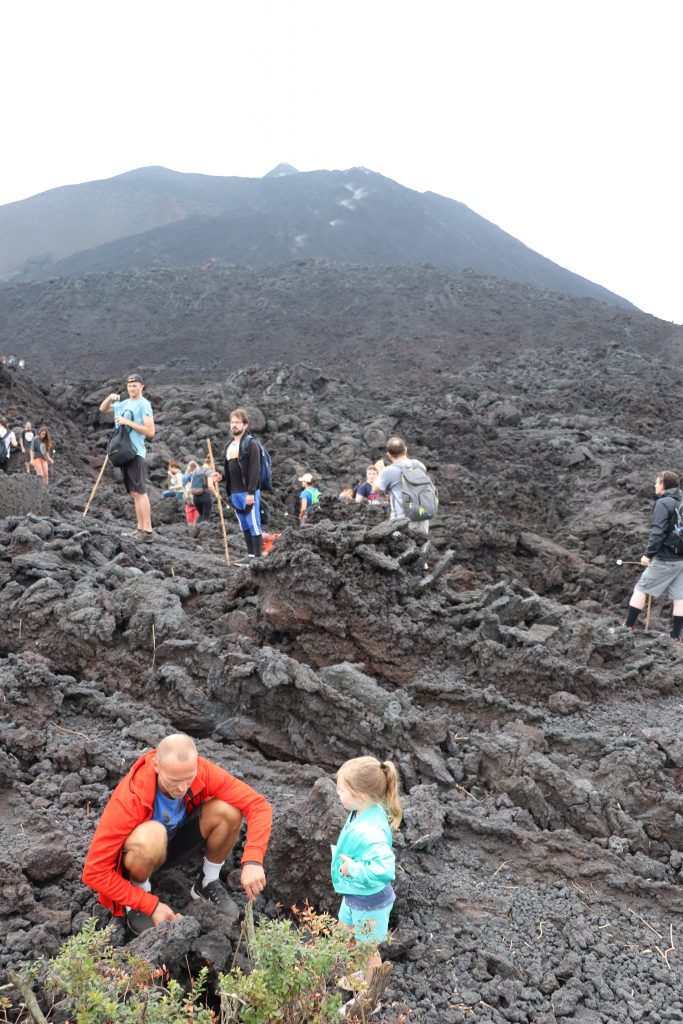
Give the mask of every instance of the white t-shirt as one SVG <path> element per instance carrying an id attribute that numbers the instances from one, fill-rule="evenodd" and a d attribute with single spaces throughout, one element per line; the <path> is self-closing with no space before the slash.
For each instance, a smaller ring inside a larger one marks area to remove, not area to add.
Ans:
<path id="1" fill-rule="evenodd" d="M 4 428 L 0 428 L 0 431 L 5 431 L 0 434 L 0 439 L 5 445 L 8 457 L 10 454 L 10 446 L 16 447 L 17 443 L 14 431 L 10 430 L 9 431 Z"/>

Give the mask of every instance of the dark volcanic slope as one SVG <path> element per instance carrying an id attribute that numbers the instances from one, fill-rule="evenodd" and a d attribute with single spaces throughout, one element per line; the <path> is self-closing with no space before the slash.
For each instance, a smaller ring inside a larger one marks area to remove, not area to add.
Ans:
<path id="1" fill-rule="evenodd" d="M 0 208 L 0 275 L 20 274 L 26 280 L 163 266 L 201 266 L 210 260 L 250 266 L 276 265 L 297 257 L 371 266 L 413 266 L 426 263 L 457 270 L 467 269 L 576 296 L 594 298 L 630 307 L 626 300 L 546 259 L 462 204 L 430 192 L 420 194 L 365 168 L 267 176 L 261 179 L 223 178 L 175 173 L 163 168 L 144 168 L 115 178 L 55 190 Z"/>
<path id="2" fill-rule="evenodd" d="M 111 381 L 86 387 L 61 381 L 32 394 L 29 383 L 0 370 L 0 403 L 15 421 L 37 409 L 69 444 L 51 487 L 52 511 L 0 519 L 0 604 L 4 625 L 0 677 L 0 968 L 53 950 L 98 907 L 78 879 L 84 852 L 103 803 L 128 763 L 171 728 L 188 729 L 205 752 L 264 791 L 275 803 L 275 828 L 267 863 L 269 890 L 257 903 L 258 916 L 307 897 L 331 907 L 327 848 L 341 822 L 331 775 L 344 759 L 366 751 L 396 758 L 404 781 L 406 816 L 396 844 L 399 865 L 392 981 L 381 1020 L 436 1024 L 660 1023 L 683 1019 L 681 933 L 683 925 L 682 650 L 667 637 L 670 604 L 656 600 L 651 633 L 615 633 L 636 573 L 615 558 L 637 558 L 643 549 L 655 468 L 680 467 L 680 370 L 614 344 L 571 351 L 511 350 L 435 374 L 415 374 L 412 389 L 393 390 L 391 378 L 368 382 L 362 396 L 345 380 L 308 367 L 256 368 L 194 384 L 149 386 L 159 428 L 150 459 L 157 538 L 143 547 L 122 536 L 131 502 L 107 476 L 89 518 L 80 512 L 100 463 L 107 431 L 95 409 Z M 223 565 L 216 524 L 200 542 L 187 537 L 175 507 L 159 498 L 167 456 L 197 456 L 210 436 L 220 451 L 228 410 L 245 403 L 274 456 L 273 522 L 285 531 L 271 556 L 251 574 Z M 380 509 L 340 506 L 331 495 L 358 476 L 395 430 L 403 431 L 441 485 L 442 510 L 433 528 L 432 572 L 424 574 L 419 539 L 401 524 L 388 526 Z M 235 906 L 225 918 L 197 907 L 188 897 L 191 867 L 155 879 L 155 891 L 185 915 L 172 948 L 157 953 L 170 967 L 224 966 L 238 935 L 240 895 L 233 875 Z M 287 513 L 302 469 L 315 471 L 328 498 L 318 523 L 294 529 Z M 24 481 L 11 477 L 0 490 L 0 504 Z"/>
<path id="3" fill-rule="evenodd" d="M 662 354 L 673 348 L 683 331 L 655 318 L 595 301 L 577 299 L 468 272 L 456 274 L 431 267 L 343 267 L 303 259 L 275 269 L 211 266 L 204 269 L 162 270 L 96 275 L 0 288 L 0 351 L 19 353 L 38 364 L 71 374 L 125 373 L 133 365 L 153 366 L 168 378 L 207 369 L 223 372 L 258 361 L 312 361 L 354 373 L 395 373 L 419 365 L 437 367 L 500 348 L 592 346 L 614 341 Z"/>

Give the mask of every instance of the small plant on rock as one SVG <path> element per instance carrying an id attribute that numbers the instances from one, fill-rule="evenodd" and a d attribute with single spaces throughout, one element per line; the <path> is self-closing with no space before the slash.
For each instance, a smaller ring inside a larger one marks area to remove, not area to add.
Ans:
<path id="1" fill-rule="evenodd" d="M 329 915 L 317 914 L 308 906 L 302 911 L 292 908 L 300 922 L 299 928 L 291 920 L 263 921 L 250 934 L 247 920 L 248 948 L 253 968 L 248 975 L 235 966 L 219 980 L 223 1024 L 270 1024 L 275 1021 L 285 1024 L 318 1024 L 338 1020 L 343 997 L 335 982 L 342 976 L 365 970 L 372 951 L 367 944 L 358 944 L 350 931 Z"/>

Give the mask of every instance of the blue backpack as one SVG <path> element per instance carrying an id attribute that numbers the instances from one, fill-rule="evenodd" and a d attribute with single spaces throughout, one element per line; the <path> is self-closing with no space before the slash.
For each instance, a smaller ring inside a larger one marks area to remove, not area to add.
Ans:
<path id="1" fill-rule="evenodd" d="M 261 460 L 260 463 L 260 474 L 259 489 L 263 491 L 270 491 L 272 488 L 272 460 L 270 454 L 261 441 L 249 434 L 244 434 L 240 447 L 240 460 L 246 457 L 248 446 L 251 440 L 255 441 L 259 448 Z"/>

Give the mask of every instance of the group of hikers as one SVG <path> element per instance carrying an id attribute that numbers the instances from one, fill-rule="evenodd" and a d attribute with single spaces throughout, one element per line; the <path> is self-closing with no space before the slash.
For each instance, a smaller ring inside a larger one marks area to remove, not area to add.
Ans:
<path id="1" fill-rule="evenodd" d="M 14 354 L 6 355 L 0 355 L 0 364 L 9 368 L 16 368 L 21 370 L 25 369 L 26 361 L 24 357 L 17 358 Z"/>
<path id="2" fill-rule="evenodd" d="M 181 914 L 154 895 L 153 882 L 156 872 L 178 865 L 203 852 L 203 864 L 189 890 L 190 897 L 223 908 L 230 900 L 219 875 L 246 822 L 246 834 L 241 861 L 241 883 L 250 901 L 266 889 L 264 862 L 272 824 L 272 810 L 266 798 L 216 764 L 200 756 L 193 740 L 182 733 L 166 736 L 155 749 L 142 755 L 115 788 L 96 828 L 85 862 L 82 879 L 116 916 L 123 916 L 133 934 L 178 919 Z M 397 772 L 393 762 L 363 755 L 344 762 L 336 774 L 337 795 L 348 816 L 335 845 L 331 847 L 331 884 L 340 897 L 339 919 L 360 941 L 374 944 L 364 980 L 366 984 L 381 961 L 376 947 L 387 937 L 389 917 L 394 901 L 395 856 L 392 847 L 392 832 L 402 821 Z M 262 490 L 269 485 L 270 457 L 261 442 L 250 433 L 247 410 L 236 407 L 229 416 L 230 438 L 219 473 L 211 460 L 168 463 L 169 484 L 163 495 L 183 506 L 188 524 L 197 530 L 208 522 L 219 483 L 225 487 L 244 539 L 247 563 L 263 556 Z M 679 476 L 668 469 L 657 475 L 649 541 L 641 560 L 644 569 L 630 599 L 624 630 L 632 634 L 648 596 L 669 596 L 673 602 L 672 640 L 680 643 L 683 631 L 683 493 Z M 365 479 L 346 498 L 379 506 L 388 498 L 390 519 L 409 518 L 426 532 L 438 506 L 436 491 L 423 463 L 409 457 L 406 442 L 396 435 L 387 441 L 385 460 L 367 466 Z M 137 538 L 150 539 L 153 531 L 146 471 L 146 442 L 155 436 L 153 412 L 141 375 L 134 373 L 126 381 L 127 398 L 113 392 L 101 402 L 100 411 L 114 413 L 116 428 L 126 427 L 134 453 L 121 464 L 125 486 L 135 505 Z M 46 483 L 51 444 L 46 427 L 35 433 L 27 421 L 18 441 L 5 418 L 0 421 L 0 452 L 18 446 Z M 321 500 L 316 478 L 308 471 L 299 477 L 299 521 L 305 525 Z M 35 466 L 43 460 L 45 473 Z"/>
<path id="3" fill-rule="evenodd" d="M 47 487 L 49 478 L 49 466 L 54 464 L 52 440 L 48 428 L 42 425 L 36 432 L 30 421 L 24 422 L 22 429 L 17 432 L 11 428 L 9 421 L 6 417 L 0 417 L 0 471 L 9 474 L 13 455 L 16 450 L 22 453 L 25 472 L 30 473 L 32 469 L 43 481 Z"/>
<path id="4" fill-rule="evenodd" d="M 140 756 L 113 791 L 93 835 L 83 868 L 82 880 L 97 893 L 100 903 L 125 921 L 133 934 L 179 919 L 182 915 L 153 893 L 153 877 L 159 870 L 173 868 L 203 854 L 202 864 L 188 893 L 191 899 L 212 905 L 220 911 L 232 902 L 219 875 L 246 822 L 246 832 L 241 859 L 241 884 L 250 902 L 266 889 L 264 862 L 272 826 L 272 809 L 266 798 L 216 764 L 200 756 L 193 739 L 182 733 L 164 737 L 156 748 Z M 342 898 L 337 917 L 361 942 L 373 944 L 363 982 L 369 984 L 374 970 L 382 963 L 376 946 L 387 938 L 391 910 L 394 902 L 395 857 L 392 847 L 392 832 L 400 825 L 402 814 L 396 765 L 368 755 L 347 760 L 336 773 L 337 795 L 348 816 L 331 851 L 331 885 Z M 352 1016 L 355 998 L 347 1001 L 345 1015 Z"/>
<path id="5" fill-rule="evenodd" d="M 235 513 L 247 552 L 240 564 L 250 564 L 263 555 L 262 490 L 270 488 L 270 456 L 260 441 L 249 432 L 248 412 L 243 408 L 236 408 L 230 413 L 229 424 L 231 439 L 226 450 L 221 473 L 208 458 L 201 464 L 191 460 L 184 469 L 175 459 L 170 462 L 168 468 L 168 486 L 162 495 L 183 505 L 187 522 L 196 536 L 209 521 L 213 497 L 219 498 L 218 485 L 222 482 Z M 406 443 L 398 436 L 387 441 L 388 466 L 374 464 L 366 469 L 366 479 L 357 488 L 355 500 L 378 503 L 387 495 L 392 519 L 406 515 L 421 524 L 426 533 L 438 506 L 437 493 L 422 462 L 409 458 Z M 145 441 L 156 436 L 152 407 L 144 393 L 144 382 L 139 374 L 129 374 L 126 384 L 128 396 L 125 400 L 116 392 L 107 395 L 100 405 L 100 412 L 114 414 L 116 428 L 125 427 L 130 436 L 131 449 L 126 461 L 120 465 L 126 489 L 133 499 L 136 515 L 136 528 L 127 533 L 147 542 L 154 536 L 145 465 L 146 450 Z M 320 503 L 320 492 L 312 473 L 304 473 L 298 480 L 304 486 L 299 495 L 298 521 L 305 523 Z"/>

